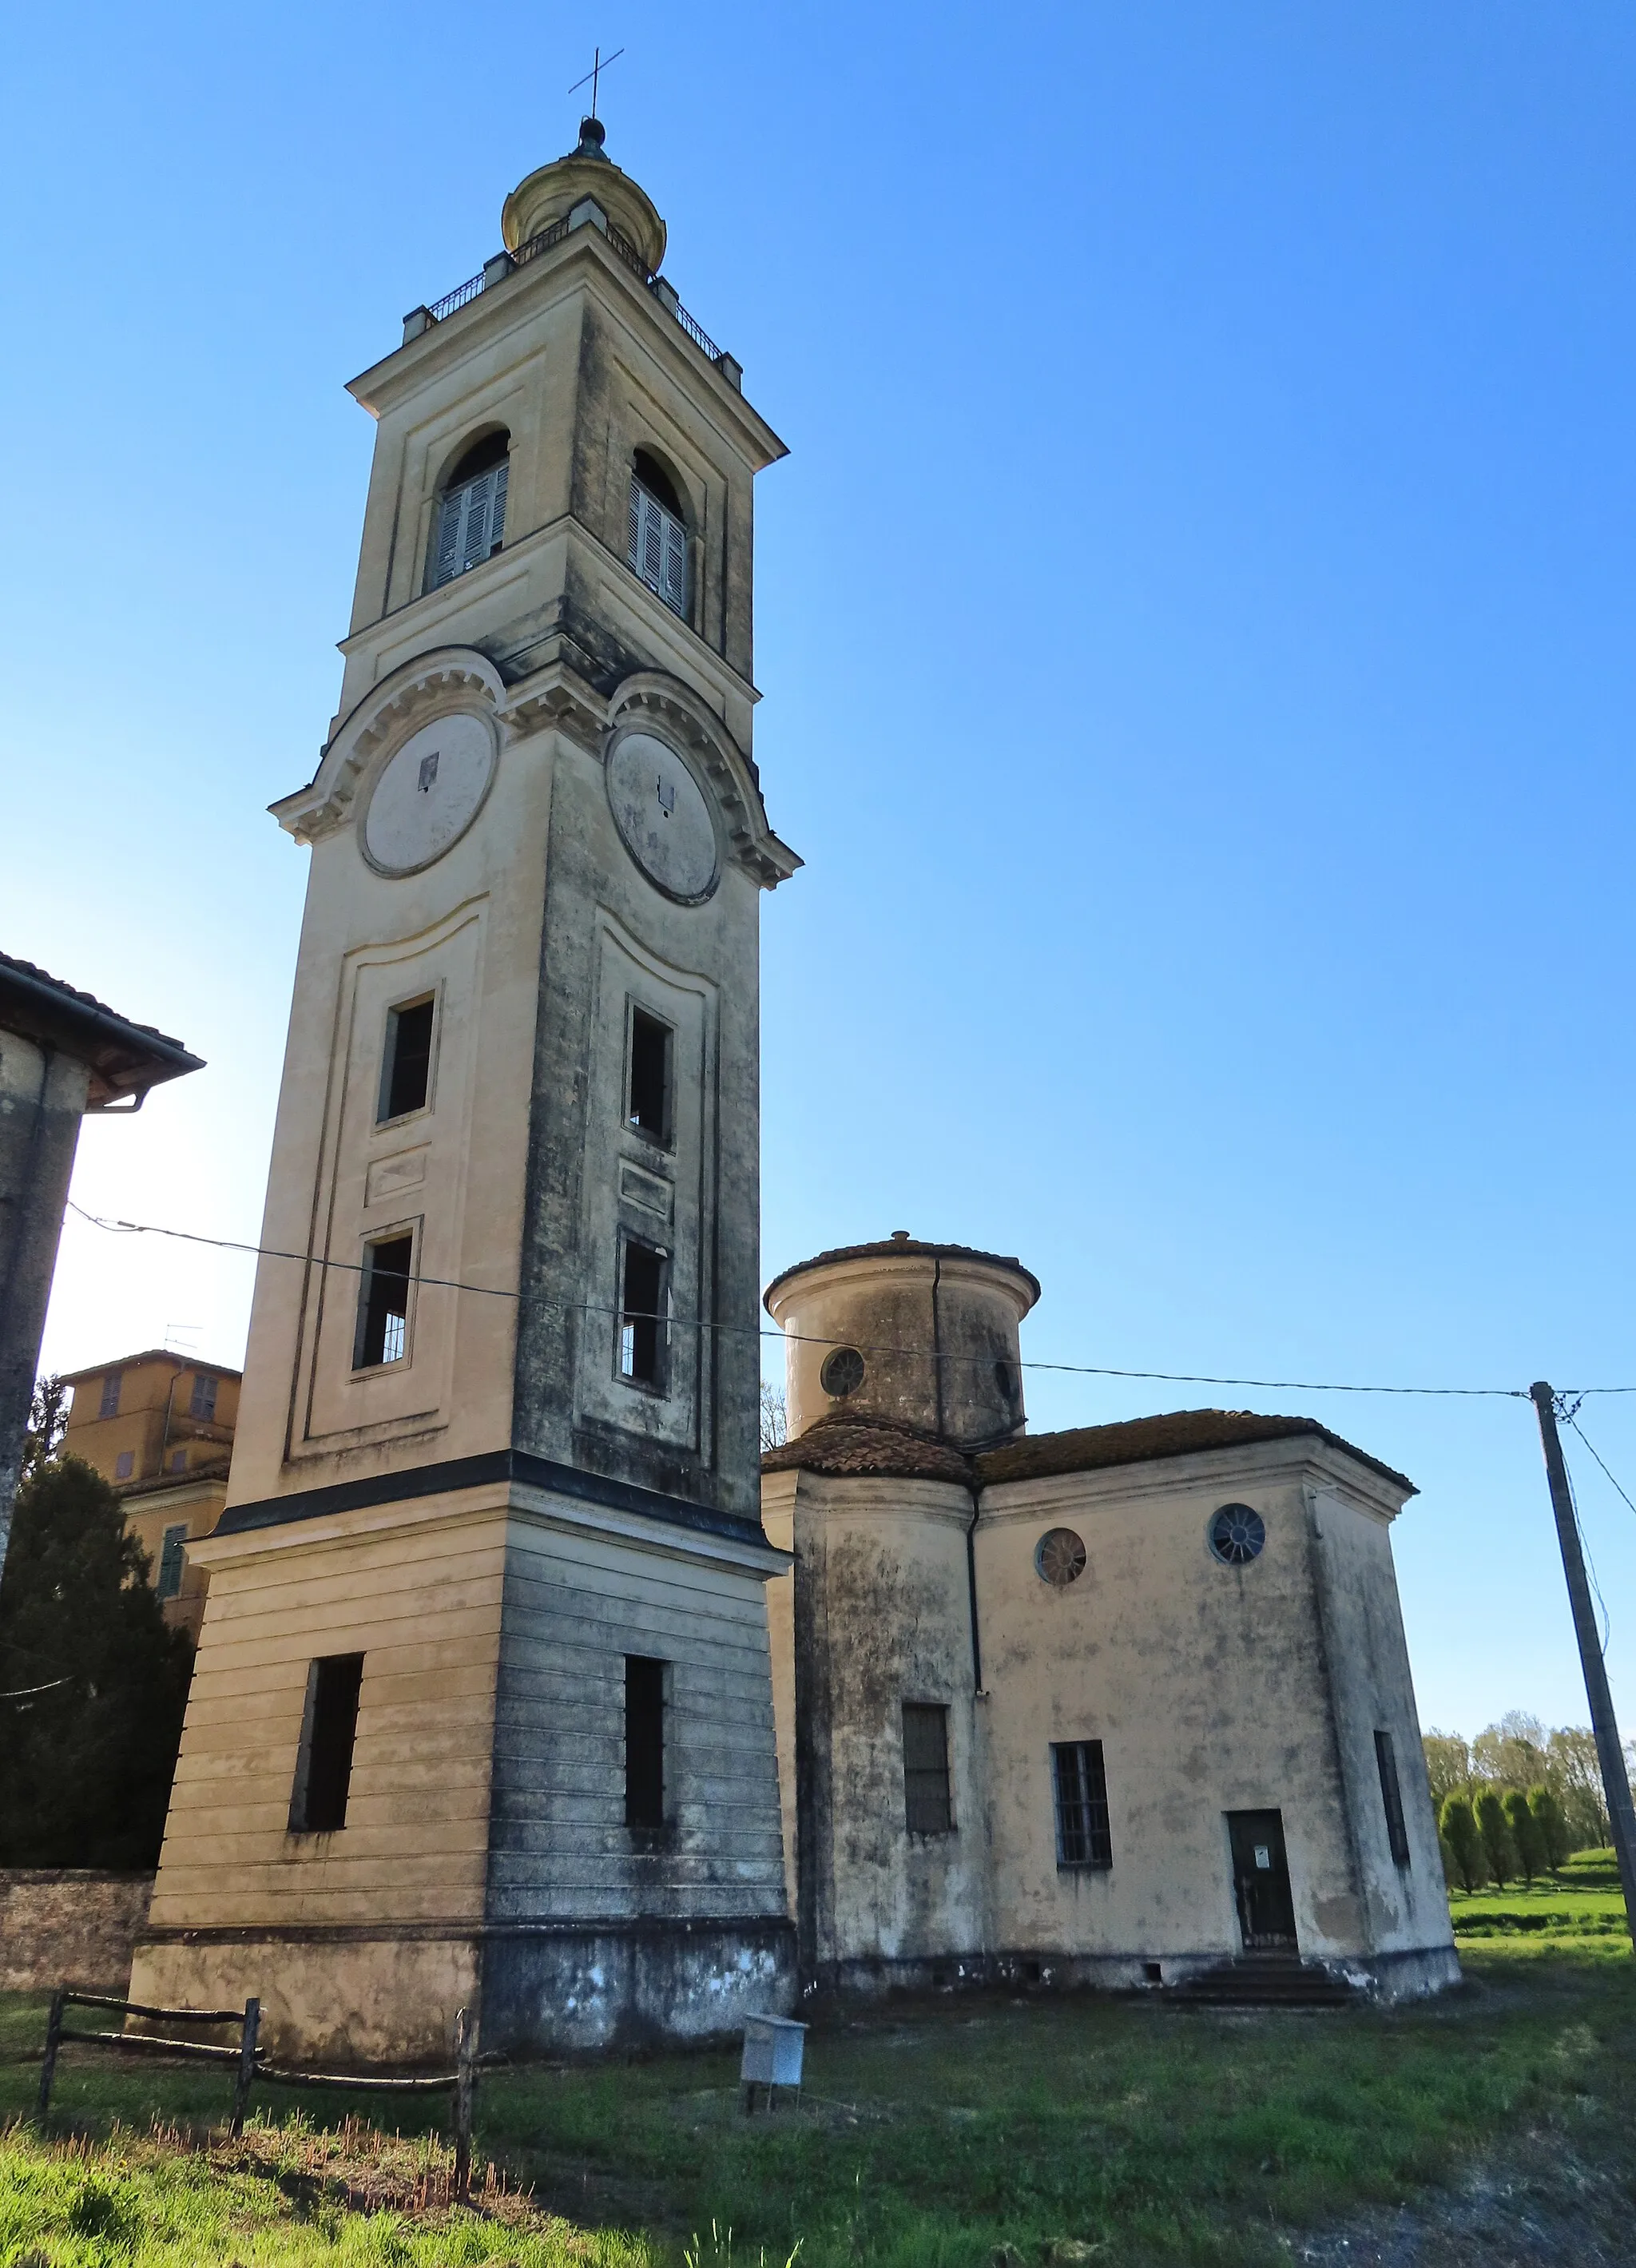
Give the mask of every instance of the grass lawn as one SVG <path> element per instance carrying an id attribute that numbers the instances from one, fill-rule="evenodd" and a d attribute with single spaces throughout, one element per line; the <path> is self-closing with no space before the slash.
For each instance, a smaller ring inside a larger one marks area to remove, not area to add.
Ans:
<path id="1" fill-rule="evenodd" d="M 735 2058 L 717 2051 L 598 2066 L 520 2068 L 485 2075 L 477 2106 L 479 2154 L 500 2169 L 473 2212 L 448 2208 L 440 2109 L 403 2117 L 402 2139 L 357 2122 L 357 2100 L 265 2097 L 241 2146 L 221 2134 L 229 2083 L 218 2072 L 63 2051 L 49 2138 L 14 2123 L 0 2137 L 0 2260 L 10 2268 L 161 2268 L 481 2262 L 648 2267 L 783 2268 L 799 2243 L 801 2267 L 985 2268 L 1090 2258 L 1097 2267 L 1371 2258 L 1367 2229 L 1402 2207 L 1448 2219 L 1448 2241 L 1403 2259 L 1498 2261 L 1535 2254 L 1460 2250 L 1459 2219 L 1474 2164 L 1526 2160 L 1542 2226 L 1559 2207 L 1566 2259 L 1630 2260 L 1631 2250 L 1595 2250 L 1599 2213 L 1622 2242 L 1636 2166 L 1636 1977 L 1627 1941 L 1603 1935 L 1568 1947 L 1519 1936 L 1466 1948 L 1467 1989 L 1403 2009 L 1236 2014 L 1112 1999 L 904 2004 L 814 2029 L 803 2108 L 745 2118 L 739 2106 Z M 13 1997 L 0 2002 L 0 2117 L 15 2120 L 33 2101 L 44 2006 Z M 1303 2234 L 1345 2227 L 1357 2236 L 1333 2256 Z"/>
<path id="2" fill-rule="evenodd" d="M 1628 1926 L 1616 1863 L 1611 1849 L 1579 1852 L 1566 1861 L 1558 1874 L 1537 1879 L 1530 1885 L 1516 1880 L 1500 1889 L 1490 1887 L 1470 1894 L 1456 1888 L 1450 1890 L 1450 1908 L 1456 1936 L 1463 1948 L 1470 1940 L 1527 1932 L 1562 1936 L 1625 1935 Z"/>

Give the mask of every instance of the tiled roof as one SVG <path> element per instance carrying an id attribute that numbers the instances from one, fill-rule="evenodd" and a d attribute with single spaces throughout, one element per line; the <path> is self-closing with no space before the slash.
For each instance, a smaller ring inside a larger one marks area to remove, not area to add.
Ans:
<path id="1" fill-rule="evenodd" d="M 981 1454 L 976 1460 L 978 1475 L 984 1486 L 1057 1474 L 1114 1467 L 1305 1435 L 1319 1438 L 1411 1493 L 1417 1492 L 1404 1476 L 1311 1418 L 1202 1409 L 1022 1438 Z"/>
<path id="2" fill-rule="evenodd" d="M 52 976 L 37 966 L 0 952 L 0 969 L 8 969 L 51 989 L 68 1001 L 161 1043 L 164 1047 L 186 1052 L 182 1042 L 162 1033 L 153 1027 L 135 1022 L 91 995 Z"/>
<path id="3" fill-rule="evenodd" d="M 899 1235 L 886 1240 L 829 1249 L 780 1271 L 765 1288 L 764 1301 L 770 1300 L 772 1292 L 791 1278 L 829 1264 L 862 1259 L 910 1255 L 938 1258 L 972 1260 L 1013 1271 L 1030 1285 L 1036 1300 L 1042 1290 L 1038 1279 L 1014 1256 L 999 1255 L 963 1245 L 927 1241 Z"/>
<path id="4" fill-rule="evenodd" d="M 916 1477 L 991 1486 L 1054 1475 L 1119 1467 L 1307 1435 L 1322 1440 L 1411 1494 L 1417 1492 L 1406 1477 L 1310 1418 L 1205 1409 L 1024 1437 L 969 1458 L 953 1446 L 879 1418 L 836 1413 L 819 1420 L 802 1435 L 763 1455 L 763 1472 L 804 1469 L 837 1476 Z"/>
<path id="5" fill-rule="evenodd" d="M 834 1413 L 820 1419 L 796 1439 L 763 1454 L 763 1472 L 802 1469 L 838 1476 L 872 1476 L 951 1481 L 962 1486 L 970 1485 L 970 1462 L 957 1449 L 908 1426 L 863 1414 Z"/>

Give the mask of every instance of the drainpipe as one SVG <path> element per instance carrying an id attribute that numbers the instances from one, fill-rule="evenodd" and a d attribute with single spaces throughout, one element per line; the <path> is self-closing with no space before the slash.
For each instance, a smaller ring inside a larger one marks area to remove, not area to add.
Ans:
<path id="1" fill-rule="evenodd" d="M 972 1514 L 966 1531 L 966 1549 L 974 1697 L 984 1697 L 980 1640 L 978 1601 L 975 1552 L 975 1532 L 980 1515 L 981 1484 L 974 1474 L 969 1484 L 972 1500 Z"/>

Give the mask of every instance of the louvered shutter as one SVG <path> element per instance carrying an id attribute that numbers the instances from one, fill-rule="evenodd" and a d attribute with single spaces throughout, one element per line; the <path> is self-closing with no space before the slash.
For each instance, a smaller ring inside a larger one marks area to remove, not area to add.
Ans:
<path id="1" fill-rule="evenodd" d="M 501 547 L 504 534 L 509 468 L 509 458 L 502 460 L 495 469 L 493 497 L 490 517 L 489 534 L 489 552 L 490 556 Z"/>
<path id="2" fill-rule="evenodd" d="M 462 517 L 462 492 L 457 491 L 445 497 L 441 507 L 433 585 L 440 585 L 452 579 L 458 571 L 461 528 Z"/>
<path id="3" fill-rule="evenodd" d="M 488 526 L 493 474 L 484 474 L 467 485 L 462 493 L 464 512 L 459 572 L 465 572 L 488 556 Z"/>
<path id="4" fill-rule="evenodd" d="M 628 563 L 633 570 L 639 571 L 641 557 L 641 528 L 644 496 L 639 483 L 633 475 L 630 486 L 628 505 Z"/>
<path id="5" fill-rule="evenodd" d="M 682 523 L 667 512 L 663 517 L 665 542 L 664 578 L 660 594 L 678 614 L 685 614 L 686 552 L 685 530 Z"/>
<path id="6" fill-rule="evenodd" d="M 662 589 L 662 578 L 664 543 L 662 509 L 655 500 L 645 494 L 643 500 L 644 511 L 643 544 L 641 573 L 645 581 L 657 593 Z"/>

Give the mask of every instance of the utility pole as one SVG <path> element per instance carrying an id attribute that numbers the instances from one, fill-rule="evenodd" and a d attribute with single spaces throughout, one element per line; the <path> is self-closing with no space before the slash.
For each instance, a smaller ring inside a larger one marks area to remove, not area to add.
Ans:
<path id="1" fill-rule="evenodd" d="M 1555 1397 L 1548 1382 L 1537 1381 L 1529 1388 L 1538 1419 L 1550 1489 L 1627 1917 L 1636 1951 L 1636 1815 L 1595 1618 L 1569 1482 L 1558 1432 Z"/>

